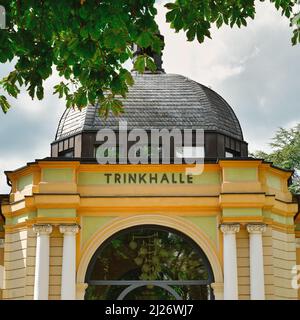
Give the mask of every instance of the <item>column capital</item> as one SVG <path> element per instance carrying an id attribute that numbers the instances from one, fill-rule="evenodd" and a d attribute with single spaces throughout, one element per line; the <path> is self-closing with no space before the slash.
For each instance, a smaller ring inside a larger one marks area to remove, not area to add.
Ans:
<path id="1" fill-rule="evenodd" d="M 239 232 L 240 228 L 240 224 L 236 223 L 237 224 L 221 224 L 220 227 L 221 231 L 225 234 L 234 234 L 238 232 Z"/>
<path id="2" fill-rule="evenodd" d="M 39 235 L 49 235 L 52 231 L 52 226 L 49 224 L 34 224 L 33 227 L 33 231 Z"/>
<path id="3" fill-rule="evenodd" d="M 60 225 L 59 228 L 60 232 L 64 234 L 75 235 L 77 232 L 78 234 L 79 229 L 80 229 L 79 225 L 75 224 L 71 224 L 73 225 Z"/>
<path id="4" fill-rule="evenodd" d="M 247 231 L 251 234 L 261 234 L 265 232 L 266 230 L 266 224 L 261 224 L 255 223 L 257 224 L 247 224 Z"/>

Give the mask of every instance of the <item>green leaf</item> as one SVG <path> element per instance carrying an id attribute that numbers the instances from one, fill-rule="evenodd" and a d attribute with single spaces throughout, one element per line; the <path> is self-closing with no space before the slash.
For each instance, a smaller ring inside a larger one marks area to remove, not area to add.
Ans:
<path id="1" fill-rule="evenodd" d="M 74 102 L 79 109 L 83 109 L 82 108 L 87 106 L 88 101 L 87 99 L 87 95 L 85 89 L 82 87 L 75 92 L 74 97 Z"/>
<path id="2" fill-rule="evenodd" d="M 115 97 L 111 95 L 109 95 L 102 99 L 101 98 L 99 110 L 99 115 L 106 118 L 108 117 L 110 111 L 112 111 L 115 116 L 117 116 L 122 113 L 124 112 L 123 105 L 121 101 L 117 99 L 113 98 Z"/>
<path id="3" fill-rule="evenodd" d="M 197 39 L 199 43 L 205 42 L 204 41 L 204 36 L 203 31 L 199 25 L 197 28 Z"/>
<path id="4" fill-rule="evenodd" d="M 87 8 L 87 7 L 83 5 L 79 10 L 79 16 L 84 20 L 86 20 L 88 17 L 90 13 Z"/>
<path id="5" fill-rule="evenodd" d="M 55 89 L 53 93 L 54 94 L 59 94 L 59 98 L 61 98 L 65 95 L 66 96 L 68 95 L 69 89 L 67 85 L 63 82 L 60 82 L 60 84 L 55 85 L 54 88 Z"/>
<path id="6" fill-rule="evenodd" d="M 115 99 L 113 101 L 112 100 L 111 109 L 114 115 L 117 116 L 121 114 L 122 113 L 124 113 L 124 110 L 122 102 L 119 100 Z"/>
<path id="7" fill-rule="evenodd" d="M 152 48 L 156 53 L 160 54 L 163 47 L 164 47 L 164 43 L 163 42 L 160 38 L 156 37 L 155 37 L 153 42 L 152 44 Z"/>
<path id="8" fill-rule="evenodd" d="M 51 66 L 45 65 L 40 65 L 38 69 L 37 70 L 38 72 L 44 80 L 48 78 L 52 73 L 52 69 Z"/>
<path id="9" fill-rule="evenodd" d="M 165 4 L 165 7 L 170 10 L 177 9 L 178 7 L 179 6 L 175 3 L 169 3 Z"/>
<path id="10" fill-rule="evenodd" d="M 126 81 L 129 86 L 135 85 L 134 84 L 134 80 L 131 74 L 131 73 L 128 72 L 126 75 Z"/>
<path id="11" fill-rule="evenodd" d="M 37 98 L 40 100 L 42 100 L 44 96 L 44 90 L 43 86 L 38 86 L 36 92 Z"/>
<path id="12" fill-rule="evenodd" d="M 97 95 L 95 91 L 93 90 L 92 90 L 88 92 L 88 99 L 91 104 L 94 105 L 96 101 Z"/>
<path id="13" fill-rule="evenodd" d="M 140 47 L 144 48 L 148 48 L 152 43 L 152 38 L 150 33 L 148 32 L 144 32 L 138 37 L 137 42 L 137 43 Z"/>
<path id="14" fill-rule="evenodd" d="M 223 22 L 223 16 L 221 15 L 220 14 L 216 22 L 217 28 L 220 28 L 223 24 L 224 20 Z"/>
<path id="15" fill-rule="evenodd" d="M 154 16 L 157 15 L 157 11 L 158 12 L 156 8 L 154 7 L 150 7 L 149 9 L 150 13 Z"/>
<path id="16" fill-rule="evenodd" d="M 7 93 L 15 98 L 17 98 L 17 97 L 20 92 L 20 90 L 15 83 L 16 82 L 18 78 L 16 73 L 15 72 L 11 72 L 9 76 L 2 79 L 0 83 L 0 84 Z"/>
<path id="17" fill-rule="evenodd" d="M 296 29 L 298 30 L 294 30 L 292 40 L 291 38 L 292 44 L 294 46 L 298 43 L 300 43 L 300 29 Z"/>
<path id="18" fill-rule="evenodd" d="M 242 25 L 247 26 L 247 22 L 245 18 L 244 20 L 243 16 L 241 19 Z"/>
<path id="19" fill-rule="evenodd" d="M 35 83 L 31 83 L 28 88 L 28 92 L 31 98 L 34 99 L 35 95 L 36 85 Z"/>
<path id="20" fill-rule="evenodd" d="M 89 31 L 86 27 L 82 27 L 80 30 L 80 35 L 83 39 L 87 39 L 89 36 Z"/>
<path id="21" fill-rule="evenodd" d="M 196 33 L 196 29 L 193 25 L 187 32 L 186 34 L 187 36 L 188 41 L 193 41 L 195 39 Z"/>
<path id="22" fill-rule="evenodd" d="M 147 57 L 146 60 L 146 65 L 147 69 L 153 72 L 156 71 L 157 68 L 155 63 L 153 59 L 154 58 Z"/>
<path id="23" fill-rule="evenodd" d="M 172 10 L 172 11 L 167 12 L 166 17 L 166 22 L 172 22 L 176 17 L 177 12 L 176 10 Z"/>
<path id="24" fill-rule="evenodd" d="M 111 90 L 113 94 L 117 94 L 121 93 L 122 89 L 122 82 L 120 78 L 120 77 L 116 76 L 118 77 L 114 77 L 111 83 Z"/>
<path id="25" fill-rule="evenodd" d="M 7 112 L 10 108 L 11 107 L 7 99 L 4 95 L 0 95 L 0 105 L 3 112 L 3 113 L 7 113 Z"/>
<path id="26" fill-rule="evenodd" d="M 184 22 L 181 15 L 177 14 L 173 22 L 173 26 L 177 32 L 178 31 L 181 30 L 184 26 Z"/>
<path id="27" fill-rule="evenodd" d="M 141 73 L 144 73 L 146 65 L 145 64 L 145 57 L 143 56 L 138 56 L 134 64 L 134 69 Z"/>

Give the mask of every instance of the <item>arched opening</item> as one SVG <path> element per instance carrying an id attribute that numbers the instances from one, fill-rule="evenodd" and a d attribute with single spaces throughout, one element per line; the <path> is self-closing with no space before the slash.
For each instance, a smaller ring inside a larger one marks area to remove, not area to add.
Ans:
<path id="1" fill-rule="evenodd" d="M 190 238 L 178 231 L 170 228 L 154 225 L 140 225 L 120 231 L 109 238 L 96 250 L 88 266 L 85 281 L 88 285 L 85 296 L 87 300 L 166 300 L 201 300 L 214 299 L 211 284 L 215 281 L 211 266 L 205 254 L 199 246 Z"/>

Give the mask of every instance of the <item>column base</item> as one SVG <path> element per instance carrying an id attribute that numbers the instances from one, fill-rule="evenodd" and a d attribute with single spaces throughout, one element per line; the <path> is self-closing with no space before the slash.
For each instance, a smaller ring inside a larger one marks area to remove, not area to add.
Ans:
<path id="1" fill-rule="evenodd" d="M 88 284 L 86 283 L 77 283 L 76 286 L 76 300 L 84 300 L 85 292 L 88 286 Z"/>
<path id="2" fill-rule="evenodd" d="M 212 287 L 215 298 L 215 300 L 224 300 L 224 283 L 212 283 L 211 286 Z"/>

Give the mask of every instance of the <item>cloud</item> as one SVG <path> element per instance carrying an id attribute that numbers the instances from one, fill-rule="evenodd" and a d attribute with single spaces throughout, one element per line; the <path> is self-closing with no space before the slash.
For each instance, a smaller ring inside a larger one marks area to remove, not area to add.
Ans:
<path id="1" fill-rule="evenodd" d="M 0 193 L 9 191 L 5 178 L 2 174 L 4 170 L 13 170 L 17 168 L 22 167 L 27 163 L 39 158 L 43 158 L 50 155 L 50 143 L 54 140 L 56 128 L 61 115 L 64 111 L 65 105 L 64 101 L 59 99 L 53 95 L 53 85 L 59 82 L 59 78 L 56 73 L 45 82 L 45 99 L 41 101 L 31 99 L 25 90 L 22 90 L 18 99 L 10 99 L 12 106 L 11 110 L 5 115 L 0 111 L 0 177 Z M 6 76 L 11 69 L 11 65 L 5 65 L 5 68 L 1 69 L 0 77 Z"/>

